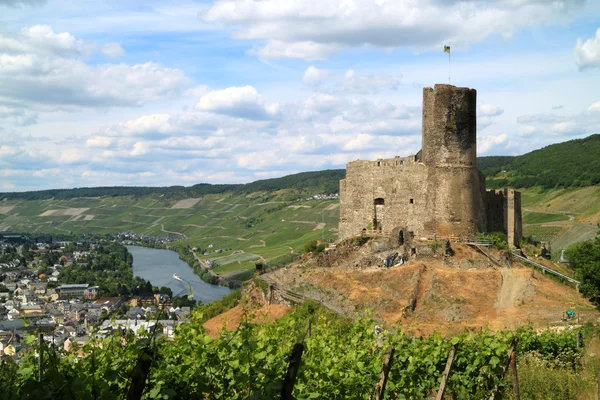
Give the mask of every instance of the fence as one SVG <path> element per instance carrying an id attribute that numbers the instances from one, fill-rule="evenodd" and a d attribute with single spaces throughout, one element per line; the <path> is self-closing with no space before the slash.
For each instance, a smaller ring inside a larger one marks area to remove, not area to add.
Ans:
<path id="1" fill-rule="evenodd" d="M 535 262 L 526 258 L 515 252 L 511 252 L 512 256 L 518 259 L 523 262 L 527 263 L 542 270 L 543 272 L 547 272 L 554 275 L 559 277 L 569 282 L 574 284 L 578 287 L 580 284 L 580 282 L 572 278 L 562 274 L 547 267 L 541 264 Z"/>

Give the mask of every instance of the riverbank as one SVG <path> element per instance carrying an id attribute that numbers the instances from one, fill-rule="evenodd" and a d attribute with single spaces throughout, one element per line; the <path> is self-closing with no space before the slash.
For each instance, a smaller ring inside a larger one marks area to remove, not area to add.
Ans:
<path id="1" fill-rule="evenodd" d="M 177 252 L 167 249 L 154 249 L 146 247 L 136 246 L 126 246 L 128 250 L 133 256 L 133 272 L 134 274 L 150 281 L 153 286 L 161 287 L 165 286 L 171 289 L 174 295 L 187 296 L 190 292 L 190 287 L 195 298 L 205 303 L 219 299 L 232 291 L 227 287 L 216 285 L 212 285 L 199 279 L 195 270 L 190 267 L 188 263 L 180 259 Z M 180 282 L 172 277 L 176 272 L 182 280 Z"/>
<path id="2" fill-rule="evenodd" d="M 221 277 L 216 274 L 207 266 L 202 264 L 201 260 L 197 256 L 192 249 L 187 246 L 178 248 L 177 250 L 180 260 L 186 262 L 200 278 L 205 282 L 214 285 L 218 285 L 227 287 L 231 289 L 235 289 L 241 287 L 242 283 L 241 281 L 231 280 Z"/>

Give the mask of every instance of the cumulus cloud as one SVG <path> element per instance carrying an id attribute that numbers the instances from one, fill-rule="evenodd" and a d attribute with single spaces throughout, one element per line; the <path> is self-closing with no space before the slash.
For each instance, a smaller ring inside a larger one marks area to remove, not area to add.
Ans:
<path id="1" fill-rule="evenodd" d="M 345 75 L 340 88 L 345 92 L 366 94 L 371 93 L 376 93 L 382 90 L 397 90 L 400 84 L 400 78 L 388 75 L 361 75 L 357 74 L 352 70 L 348 70 Z"/>
<path id="2" fill-rule="evenodd" d="M 0 171 L 15 170 L 8 181 L 24 189 L 23 181 L 30 186 L 56 186 L 56 181 L 48 178 L 67 174 L 59 184 L 68 186 L 103 185 L 109 180 L 115 184 L 130 184 L 144 178 L 144 184 L 163 185 L 182 183 L 248 181 L 277 169 L 279 175 L 318 169 L 343 167 L 346 162 L 358 158 L 369 159 L 414 154 L 420 147 L 420 107 L 373 100 L 359 96 L 353 97 L 324 93 L 314 93 L 304 99 L 280 104 L 276 114 L 269 111 L 270 106 L 254 88 L 236 87 L 210 91 L 201 96 L 196 109 L 173 113 L 147 114 L 76 136 L 67 137 L 60 145 L 54 139 L 4 135 L 0 128 Z M 253 118 L 258 113 L 262 119 L 249 119 L 248 114 Z"/>
<path id="3" fill-rule="evenodd" d="M 575 45 L 574 52 L 575 63 L 579 68 L 581 70 L 592 68 L 600 68 L 600 27 L 596 32 L 595 36 L 589 39 L 584 42 L 582 38 L 578 38 Z"/>
<path id="4" fill-rule="evenodd" d="M 11 102 L 15 108 L 19 105 L 33 108 L 42 106 L 47 110 L 53 107 L 56 109 L 88 107 L 100 107 L 139 106 L 148 102 L 168 97 L 179 92 L 181 87 L 187 83 L 187 78 L 181 70 L 168 68 L 152 62 L 137 65 L 117 64 L 89 65 L 85 60 L 85 56 L 98 47 L 95 43 L 84 41 L 67 32 L 55 33 L 50 26 L 36 25 L 21 30 L 19 35 L 14 38 L 0 35 L 0 101 Z M 112 56 L 120 56 L 124 52 L 117 43 L 111 43 L 100 48 L 100 51 Z"/>
<path id="5" fill-rule="evenodd" d="M 492 117 L 501 115 L 504 111 L 503 109 L 495 105 L 487 104 L 483 104 L 479 106 L 479 111 L 478 115 L 484 117 Z"/>
<path id="6" fill-rule="evenodd" d="M 311 85 L 315 85 L 320 83 L 329 73 L 329 71 L 325 69 L 318 69 L 313 66 L 309 66 L 303 75 L 302 80 L 305 84 Z"/>
<path id="7" fill-rule="evenodd" d="M 542 132 L 550 134 L 554 136 L 566 136 L 585 135 L 597 132 L 600 128 L 600 101 L 592 104 L 585 109 L 577 113 L 560 115 L 552 113 L 550 114 L 538 114 L 521 116 L 517 118 L 517 122 L 524 125 L 520 129 L 521 133 L 518 136 L 530 136 L 534 133 Z"/>
<path id="8" fill-rule="evenodd" d="M 318 60 L 323 60 L 338 52 L 339 47 L 334 45 L 316 43 L 312 41 L 288 42 L 277 40 L 268 40 L 266 45 L 260 48 L 255 48 L 248 51 L 248 54 L 255 55 L 266 58 L 280 58 L 299 59 L 311 61 Z"/>
<path id="9" fill-rule="evenodd" d="M 242 118 L 253 120 L 262 120 L 276 115 L 279 111 L 279 103 L 266 104 L 264 100 L 254 87 L 250 86 L 242 87 L 231 87 L 221 90 L 212 91 L 202 95 L 195 109 Z"/>
<path id="10" fill-rule="evenodd" d="M 588 113 L 596 113 L 600 114 L 600 101 L 598 101 L 589 106 L 587 110 Z"/>
<path id="11" fill-rule="evenodd" d="M 223 23 L 234 27 L 234 38 L 249 40 L 264 40 L 264 46 L 252 49 L 250 53 L 269 58 L 299 58 L 307 60 L 324 59 L 345 48 L 361 48 L 366 47 L 388 49 L 406 47 L 417 50 L 437 48 L 449 40 L 459 49 L 497 34 L 508 37 L 524 28 L 546 24 L 560 23 L 570 19 L 581 6 L 585 0 L 546 2 L 535 0 L 504 1 L 494 0 L 483 2 L 456 0 L 425 0 L 417 2 L 386 0 L 375 2 L 371 0 L 332 0 L 322 1 L 317 4 L 311 0 L 298 0 L 291 2 L 287 0 L 218 0 L 202 15 L 205 21 Z"/>
<path id="12" fill-rule="evenodd" d="M 498 148 L 504 146 L 508 143 L 508 134 L 501 134 L 499 135 L 491 135 L 478 138 L 477 145 L 477 151 L 479 155 L 484 155 L 492 149 L 498 152 Z"/>
<path id="13" fill-rule="evenodd" d="M 109 137 L 101 136 L 94 136 L 86 140 L 86 147 L 104 148 L 111 147 L 109 146 L 113 143 L 113 139 Z"/>
<path id="14" fill-rule="evenodd" d="M 38 115 L 37 113 L 26 110 L 4 106 L 0 105 L 0 120 L 5 119 L 12 121 L 13 124 L 17 126 L 23 126 L 32 125 L 38 122 Z"/>
<path id="15" fill-rule="evenodd" d="M 121 45 L 113 42 L 114 43 L 108 43 L 101 47 L 101 52 L 105 55 L 109 57 L 115 58 L 119 58 L 125 56 L 125 52 Z"/>

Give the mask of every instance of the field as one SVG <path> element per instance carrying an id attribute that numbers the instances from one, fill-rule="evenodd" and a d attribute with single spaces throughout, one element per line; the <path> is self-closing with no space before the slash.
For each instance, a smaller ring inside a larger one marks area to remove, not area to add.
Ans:
<path id="1" fill-rule="evenodd" d="M 558 189 L 550 190 L 528 189 L 522 191 L 523 232 L 524 236 L 533 236 L 538 240 L 547 242 L 551 245 L 554 256 L 559 257 L 561 250 L 574 243 L 591 239 L 596 235 L 599 229 L 600 217 L 600 188 L 596 186 L 576 189 Z"/>
<path id="2" fill-rule="evenodd" d="M 214 271 L 223 274 L 254 269 L 256 260 L 262 260 L 268 263 L 300 251 L 307 241 L 317 239 L 334 240 L 339 218 L 339 206 L 337 200 L 288 201 L 274 194 L 256 193 L 249 195 L 207 195 L 202 198 L 178 199 L 167 199 L 160 195 L 137 197 L 129 196 L 94 198 L 80 198 L 69 200 L 24 200 L 0 201 L 0 231 L 27 232 L 42 235 L 48 233 L 115 233 L 129 231 L 152 236 L 176 236 L 179 240 L 170 244 L 174 248 L 187 245 L 198 249 L 197 253 L 200 257 L 216 261 L 219 265 Z"/>
<path id="3" fill-rule="evenodd" d="M 291 200 L 288 192 L 281 191 L 246 194 L 211 194 L 201 197 L 169 198 L 163 194 L 136 196 L 77 198 L 66 200 L 0 200 L 0 231 L 29 232 L 42 235 L 48 233 L 115 233 L 129 231 L 147 235 L 177 237 L 177 241 L 170 244 L 174 248 L 185 246 L 196 247 L 198 256 L 218 262 L 215 272 L 228 275 L 253 269 L 258 260 L 269 263 L 285 259 L 300 252 L 307 241 L 315 239 L 335 240 L 339 218 L 339 200 Z M 528 189 L 522 192 L 523 230 L 525 236 L 535 236 L 538 240 L 550 243 L 556 256 L 560 255 L 560 249 L 595 236 L 600 220 L 600 190 L 597 186 L 577 189 L 560 189 L 550 190 Z"/>

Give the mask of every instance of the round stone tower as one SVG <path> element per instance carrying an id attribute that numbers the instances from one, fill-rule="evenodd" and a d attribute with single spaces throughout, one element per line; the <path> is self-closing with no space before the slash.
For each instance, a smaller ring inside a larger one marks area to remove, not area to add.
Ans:
<path id="1" fill-rule="evenodd" d="M 483 178 L 476 166 L 476 90 L 468 88 L 458 88 L 452 85 L 436 84 L 434 88 L 423 88 L 422 148 L 421 160 L 427 167 L 429 172 L 427 177 L 429 206 L 433 218 L 428 225 L 430 230 L 443 235 L 461 236 L 465 235 L 469 236 L 484 228 L 484 207 L 483 202 L 485 188 Z"/>
<path id="2" fill-rule="evenodd" d="M 452 85 L 436 84 L 434 89 L 428 87 L 423 89 L 422 143 L 422 162 L 429 166 L 444 166 L 449 165 L 476 166 L 476 90 L 468 88 L 458 88 Z"/>

